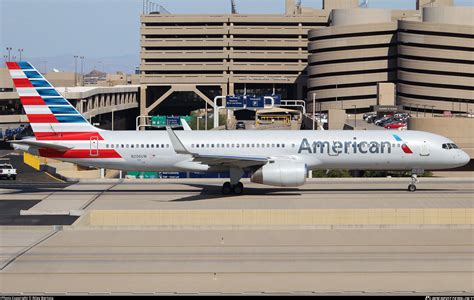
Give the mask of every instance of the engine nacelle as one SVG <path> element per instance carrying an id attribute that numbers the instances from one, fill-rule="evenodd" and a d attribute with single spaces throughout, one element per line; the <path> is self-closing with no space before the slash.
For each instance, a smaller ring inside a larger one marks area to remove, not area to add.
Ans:
<path id="1" fill-rule="evenodd" d="M 251 182 L 274 186 L 287 187 L 294 187 L 303 185 L 305 183 L 307 175 L 307 168 L 304 163 L 287 161 L 282 161 L 278 162 L 268 163 L 255 172 L 251 178 Z"/>

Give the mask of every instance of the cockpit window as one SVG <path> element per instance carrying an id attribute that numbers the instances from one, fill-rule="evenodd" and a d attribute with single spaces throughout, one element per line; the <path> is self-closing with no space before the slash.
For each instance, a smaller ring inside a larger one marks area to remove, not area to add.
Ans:
<path id="1" fill-rule="evenodd" d="M 447 144 L 443 144 L 442 147 L 442 148 L 447 150 L 454 149 L 458 149 L 458 146 L 456 144 L 452 143 L 445 143 Z"/>

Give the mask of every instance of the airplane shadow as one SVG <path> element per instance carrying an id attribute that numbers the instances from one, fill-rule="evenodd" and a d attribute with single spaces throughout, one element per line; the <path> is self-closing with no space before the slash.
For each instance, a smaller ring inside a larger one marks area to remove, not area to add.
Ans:
<path id="1" fill-rule="evenodd" d="M 12 191 L 0 193 L 0 200 L 5 195 L 19 195 L 29 193 L 50 193 L 59 192 L 65 195 L 65 199 L 69 195 L 88 193 L 102 193 L 110 195 L 131 192 L 136 195 L 154 193 L 167 193 L 176 196 L 182 195 L 183 197 L 179 199 L 159 201 L 162 202 L 182 202 L 232 198 L 242 197 L 234 194 L 224 195 L 221 192 L 221 187 L 216 185 L 204 184 L 182 183 L 184 185 L 191 186 L 200 190 L 172 189 L 173 188 L 159 189 L 160 188 L 141 190 L 132 188 L 128 189 L 121 188 L 120 190 L 105 190 L 101 188 L 77 189 L 67 189 L 69 190 L 60 189 L 59 186 L 54 187 L 38 186 L 0 186 L 0 189 Z M 243 196 L 261 196 L 284 197 L 293 197 L 300 196 L 304 193 L 352 193 L 380 193 L 385 194 L 410 192 L 407 192 L 403 185 L 399 188 L 370 188 L 346 189 L 348 188 L 334 189 L 316 188 L 310 189 L 267 187 L 263 186 L 258 188 L 250 187 L 245 187 Z M 457 189 L 425 189 L 419 188 L 415 194 L 421 192 L 448 192 L 457 191 Z M 187 196 L 185 195 L 192 193 L 194 195 Z M 151 200 L 155 202 L 160 200 Z"/>

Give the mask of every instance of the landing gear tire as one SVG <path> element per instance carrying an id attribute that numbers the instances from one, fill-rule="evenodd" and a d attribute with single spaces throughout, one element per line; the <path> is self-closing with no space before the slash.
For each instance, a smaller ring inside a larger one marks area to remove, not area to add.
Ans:
<path id="1" fill-rule="evenodd" d="M 414 184 L 409 184 L 408 189 L 408 191 L 413 192 L 417 191 L 416 190 L 416 185 Z"/>
<path id="2" fill-rule="evenodd" d="M 416 183 L 420 182 L 419 181 L 417 177 L 417 174 L 414 172 L 412 172 L 411 178 L 411 182 L 408 186 L 408 191 L 413 192 L 417 191 L 416 190 Z"/>
<path id="3" fill-rule="evenodd" d="M 225 195 L 227 195 L 231 193 L 232 189 L 230 182 L 225 182 L 222 187 L 222 193 Z"/>
<path id="4" fill-rule="evenodd" d="M 234 194 L 239 195 L 241 195 L 243 192 L 244 188 L 242 183 L 241 182 L 237 183 L 237 184 L 233 186 L 233 190 Z"/>

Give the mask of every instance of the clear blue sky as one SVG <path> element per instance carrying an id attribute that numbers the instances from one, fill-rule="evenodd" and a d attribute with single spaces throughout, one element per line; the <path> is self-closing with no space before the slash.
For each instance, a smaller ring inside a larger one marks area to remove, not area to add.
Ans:
<path id="1" fill-rule="evenodd" d="M 5 47 L 24 48 L 24 56 L 36 57 L 77 54 L 92 57 L 117 56 L 134 54 L 138 56 L 139 46 L 139 16 L 142 10 L 142 0 L 0 0 L 0 47 L 2 55 L 6 53 Z M 228 13 L 230 9 L 230 0 L 158 0 L 154 2 L 162 5 L 172 13 Z M 284 13 L 284 0 L 236 0 L 239 13 Z M 416 0 L 369 0 L 369 7 L 377 8 L 414 9 Z M 301 0 L 304 6 L 321 8 L 321 0 Z M 456 5 L 474 5 L 474 0 L 455 0 Z"/>

